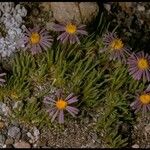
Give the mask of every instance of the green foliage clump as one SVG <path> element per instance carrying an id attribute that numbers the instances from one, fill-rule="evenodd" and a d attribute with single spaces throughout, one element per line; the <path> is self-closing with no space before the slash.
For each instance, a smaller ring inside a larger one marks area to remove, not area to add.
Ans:
<path id="1" fill-rule="evenodd" d="M 28 125 L 32 125 L 32 126 L 34 125 L 39 127 L 40 128 L 45 127 L 49 127 L 51 126 L 51 122 L 49 120 L 49 116 L 44 112 L 42 108 L 42 104 L 38 101 L 39 100 L 33 97 L 29 98 L 28 100 L 24 101 L 24 102 L 23 106 L 19 108 L 15 108 L 13 111 L 13 115 L 11 117 L 12 121 L 13 120 L 17 118 L 21 123 Z"/>
<path id="2" fill-rule="evenodd" d="M 7 86 L 7 96 L 14 100 L 22 100 L 24 98 L 29 96 L 30 92 L 30 84 L 27 80 L 29 75 L 31 71 L 31 68 L 35 66 L 34 61 L 32 57 L 32 56 L 27 53 L 24 52 L 19 54 L 14 58 L 14 61 L 12 63 L 12 74 L 10 78 L 8 79 Z"/>
<path id="3" fill-rule="evenodd" d="M 106 23 L 103 24 L 103 16 L 102 16 L 98 25 L 97 32 L 93 33 L 81 40 L 81 44 L 62 44 L 57 41 L 46 51 L 33 56 L 27 52 L 22 52 L 16 55 L 12 64 L 12 71 L 10 76 L 8 76 L 8 80 L 6 86 L 0 88 L 0 99 L 4 99 L 4 97 L 8 97 L 12 100 L 22 100 L 24 106 L 14 109 L 12 114 L 11 119 L 17 119 L 22 123 L 35 125 L 39 127 L 51 127 L 50 119 L 43 105 L 43 99 L 49 92 L 53 88 L 62 89 L 68 93 L 73 93 L 78 96 L 79 100 L 78 107 L 81 111 L 86 110 L 88 115 L 92 109 L 93 110 L 102 109 L 99 119 L 96 125 L 97 129 L 103 139 L 105 146 L 111 148 L 127 147 L 131 132 L 126 134 L 122 130 L 122 126 L 126 125 L 130 128 L 133 122 L 133 117 L 129 106 L 131 99 L 132 101 L 137 90 L 144 90 L 146 83 L 142 83 L 139 81 L 135 81 L 128 73 L 128 66 L 122 62 L 109 60 L 109 53 L 106 52 L 100 53 L 98 49 L 103 49 L 104 47 L 101 37 L 102 32 L 106 27 Z M 37 91 L 38 95 L 35 89 L 43 89 Z"/>

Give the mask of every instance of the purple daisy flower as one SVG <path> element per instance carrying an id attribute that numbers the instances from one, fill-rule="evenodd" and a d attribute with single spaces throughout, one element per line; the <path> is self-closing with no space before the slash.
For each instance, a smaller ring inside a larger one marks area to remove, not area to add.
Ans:
<path id="1" fill-rule="evenodd" d="M 57 91 L 56 94 L 56 99 L 51 98 L 51 96 L 48 96 L 44 98 L 44 102 L 45 104 L 49 104 L 53 107 L 49 109 L 48 108 L 48 112 L 51 117 L 52 117 L 51 122 L 53 122 L 58 115 L 58 119 L 59 123 L 64 123 L 64 110 L 67 110 L 74 118 L 77 113 L 78 115 L 79 110 L 77 108 L 70 106 L 69 105 L 78 101 L 77 97 L 72 94 L 74 93 L 69 94 L 65 99 L 60 95 L 62 95 L 60 91 Z"/>
<path id="2" fill-rule="evenodd" d="M 128 62 L 127 63 L 129 66 L 129 74 L 132 75 L 135 80 L 141 80 L 139 79 L 143 78 L 143 80 L 147 80 L 150 81 L 150 56 L 148 54 L 144 54 L 144 52 L 142 51 L 135 54 L 135 53 L 128 58 Z"/>
<path id="3" fill-rule="evenodd" d="M 136 99 L 133 103 L 132 102 L 130 106 L 133 107 L 131 108 L 135 110 L 135 113 L 140 112 L 138 111 L 142 110 L 142 113 L 143 115 L 149 111 L 150 111 L 150 89 L 146 89 L 146 90 L 139 94 L 137 94 Z"/>
<path id="4" fill-rule="evenodd" d="M 87 31 L 85 29 L 86 25 L 78 25 L 73 21 L 66 23 L 55 24 L 53 27 L 53 30 L 56 31 L 62 32 L 57 38 L 57 40 L 59 40 L 63 43 L 67 41 L 68 41 L 72 44 L 76 43 L 76 41 L 79 45 L 80 43 L 80 39 L 79 41 L 78 35 L 88 35 Z"/>
<path id="5" fill-rule="evenodd" d="M 126 57 L 124 56 L 129 55 L 130 55 L 130 49 L 125 46 L 123 42 L 120 38 L 117 37 L 116 33 L 112 32 L 107 32 L 107 33 L 103 35 L 102 39 L 105 47 L 103 48 L 105 49 L 100 49 L 100 52 L 105 52 L 103 51 L 110 50 L 108 51 L 110 54 L 110 60 L 114 60 L 119 59 L 121 61 L 122 59 L 125 63 L 126 61 Z"/>
<path id="6" fill-rule="evenodd" d="M 3 76 L 4 76 L 7 74 L 5 73 L 0 73 L 0 86 L 2 86 L 4 82 L 6 82 L 4 78 L 3 80 Z"/>
<path id="7" fill-rule="evenodd" d="M 53 38 L 52 40 L 52 38 L 49 34 L 45 29 L 40 29 L 37 27 L 36 29 L 36 27 L 32 29 L 28 28 L 30 29 L 25 29 L 26 32 L 24 37 L 22 39 L 23 43 L 26 44 L 27 44 L 25 48 L 26 49 L 24 50 L 29 49 L 33 55 L 37 53 L 43 52 L 42 51 L 43 48 L 45 50 L 52 45 Z"/>

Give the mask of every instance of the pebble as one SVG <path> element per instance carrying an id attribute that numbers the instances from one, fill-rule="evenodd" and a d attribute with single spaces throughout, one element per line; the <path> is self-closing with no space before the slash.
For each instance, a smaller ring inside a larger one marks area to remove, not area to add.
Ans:
<path id="1" fill-rule="evenodd" d="M 132 144 L 132 148 L 139 148 L 139 145 L 138 144 L 134 144 L 133 146 Z"/>
<path id="2" fill-rule="evenodd" d="M 10 138 L 6 139 L 5 143 L 6 145 L 10 145 L 14 143 L 14 142 L 13 138 Z"/>
<path id="3" fill-rule="evenodd" d="M 0 145 L 3 145 L 4 144 L 6 139 L 5 135 L 1 134 L 0 135 Z"/>
<path id="4" fill-rule="evenodd" d="M 31 143 L 35 143 L 39 138 L 40 133 L 38 129 L 35 127 L 33 129 L 33 135 L 29 132 L 28 131 L 27 135 L 30 139 L 29 142 Z"/>
<path id="5" fill-rule="evenodd" d="M 105 9 L 109 12 L 111 9 L 111 5 L 109 4 L 104 4 Z"/>
<path id="6" fill-rule="evenodd" d="M 10 110 L 8 106 L 4 103 L 0 102 L 0 114 L 6 116 L 10 113 Z"/>
<path id="7" fill-rule="evenodd" d="M 140 5 L 138 5 L 137 8 L 139 11 L 145 11 L 145 7 Z"/>
<path id="8" fill-rule="evenodd" d="M 14 127 L 10 127 L 8 130 L 8 136 L 9 136 L 15 139 L 19 139 L 21 135 L 20 128 L 13 126 Z"/>
<path id="9" fill-rule="evenodd" d="M 16 148 L 31 148 L 31 145 L 28 143 L 24 141 L 19 141 L 21 142 L 18 142 L 13 145 L 15 149 Z"/>
<path id="10" fill-rule="evenodd" d="M 1 121 L 0 122 L 0 129 L 2 129 L 5 125 L 5 123 Z"/>
<path id="11" fill-rule="evenodd" d="M 4 103 L 0 102 L 0 114 L 3 114 L 2 108 L 3 104 Z"/>

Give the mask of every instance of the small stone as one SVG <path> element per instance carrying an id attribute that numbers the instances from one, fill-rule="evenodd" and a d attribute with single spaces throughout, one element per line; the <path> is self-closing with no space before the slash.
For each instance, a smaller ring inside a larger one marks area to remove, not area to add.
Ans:
<path id="1" fill-rule="evenodd" d="M 2 129 L 5 125 L 5 123 L 1 121 L 0 122 L 0 129 Z"/>
<path id="2" fill-rule="evenodd" d="M 35 126 L 33 130 L 34 130 L 35 141 L 37 141 L 39 138 L 40 133 L 38 129 L 37 129 Z"/>
<path id="3" fill-rule="evenodd" d="M 111 5 L 109 4 L 104 4 L 105 9 L 109 12 L 111 9 Z"/>
<path id="4" fill-rule="evenodd" d="M 140 5 L 138 5 L 137 8 L 139 11 L 145 11 L 145 7 Z"/>
<path id="5" fill-rule="evenodd" d="M 139 145 L 138 144 L 134 144 L 133 146 L 132 144 L 132 148 L 139 148 Z"/>
<path id="6" fill-rule="evenodd" d="M 0 102 L 0 115 L 8 116 L 6 115 L 10 114 L 10 110 L 8 106 L 4 103 Z"/>
<path id="7" fill-rule="evenodd" d="M 24 141 L 21 141 L 14 144 L 15 149 L 16 148 L 31 148 L 31 145 L 28 143 Z"/>
<path id="8" fill-rule="evenodd" d="M 37 144 L 33 144 L 33 147 L 36 148 L 39 146 Z"/>
<path id="9" fill-rule="evenodd" d="M 13 126 L 14 127 L 10 127 L 8 130 L 8 135 L 13 138 L 16 139 L 16 138 L 19 139 L 21 135 L 20 130 L 20 128 Z"/>
<path id="10" fill-rule="evenodd" d="M 4 144 L 6 139 L 5 135 L 1 134 L 0 135 L 0 145 L 3 145 Z"/>
<path id="11" fill-rule="evenodd" d="M 4 103 L 0 102 L 0 112 L 1 116 L 3 113 L 2 108 L 3 104 Z"/>
<path id="12" fill-rule="evenodd" d="M 14 143 L 14 142 L 13 138 L 10 138 L 6 139 L 5 143 L 6 145 L 10 145 Z"/>
<path id="13" fill-rule="evenodd" d="M 69 21 L 73 19 L 75 19 L 77 23 L 81 22 L 80 12 L 77 6 L 76 7 L 76 3 L 72 2 L 58 2 L 60 3 L 55 2 L 51 2 L 51 9 L 53 12 L 53 16 L 57 21 L 62 22 L 65 20 L 65 21 Z"/>
<path id="14" fill-rule="evenodd" d="M 81 19 L 83 23 L 87 23 L 92 21 L 97 15 L 99 11 L 99 7 L 97 3 L 95 2 L 80 2 L 79 5 L 81 13 Z"/>
<path id="15" fill-rule="evenodd" d="M 78 23 L 88 23 L 92 21 L 97 15 L 99 11 L 99 7 L 97 3 L 95 2 L 79 2 L 81 3 L 75 2 L 58 2 L 60 3 L 55 2 L 51 2 L 51 9 L 53 13 L 53 17 L 58 21 L 60 22 L 64 22 L 65 20 L 65 22 L 69 21 L 73 19 Z"/>
<path id="16" fill-rule="evenodd" d="M 150 133 L 150 124 L 149 124 L 145 127 L 145 131 L 148 133 Z"/>

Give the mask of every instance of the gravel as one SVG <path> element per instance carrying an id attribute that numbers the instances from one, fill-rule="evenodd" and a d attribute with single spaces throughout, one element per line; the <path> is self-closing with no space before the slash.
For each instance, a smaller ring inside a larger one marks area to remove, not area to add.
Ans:
<path id="1" fill-rule="evenodd" d="M 139 148 L 139 145 L 138 144 L 134 144 L 133 146 L 132 144 L 132 148 Z"/>
<path id="2" fill-rule="evenodd" d="M 8 129 L 8 136 L 9 136 L 15 139 L 19 139 L 21 135 L 20 128 L 19 128 L 15 126 L 11 127 Z"/>

